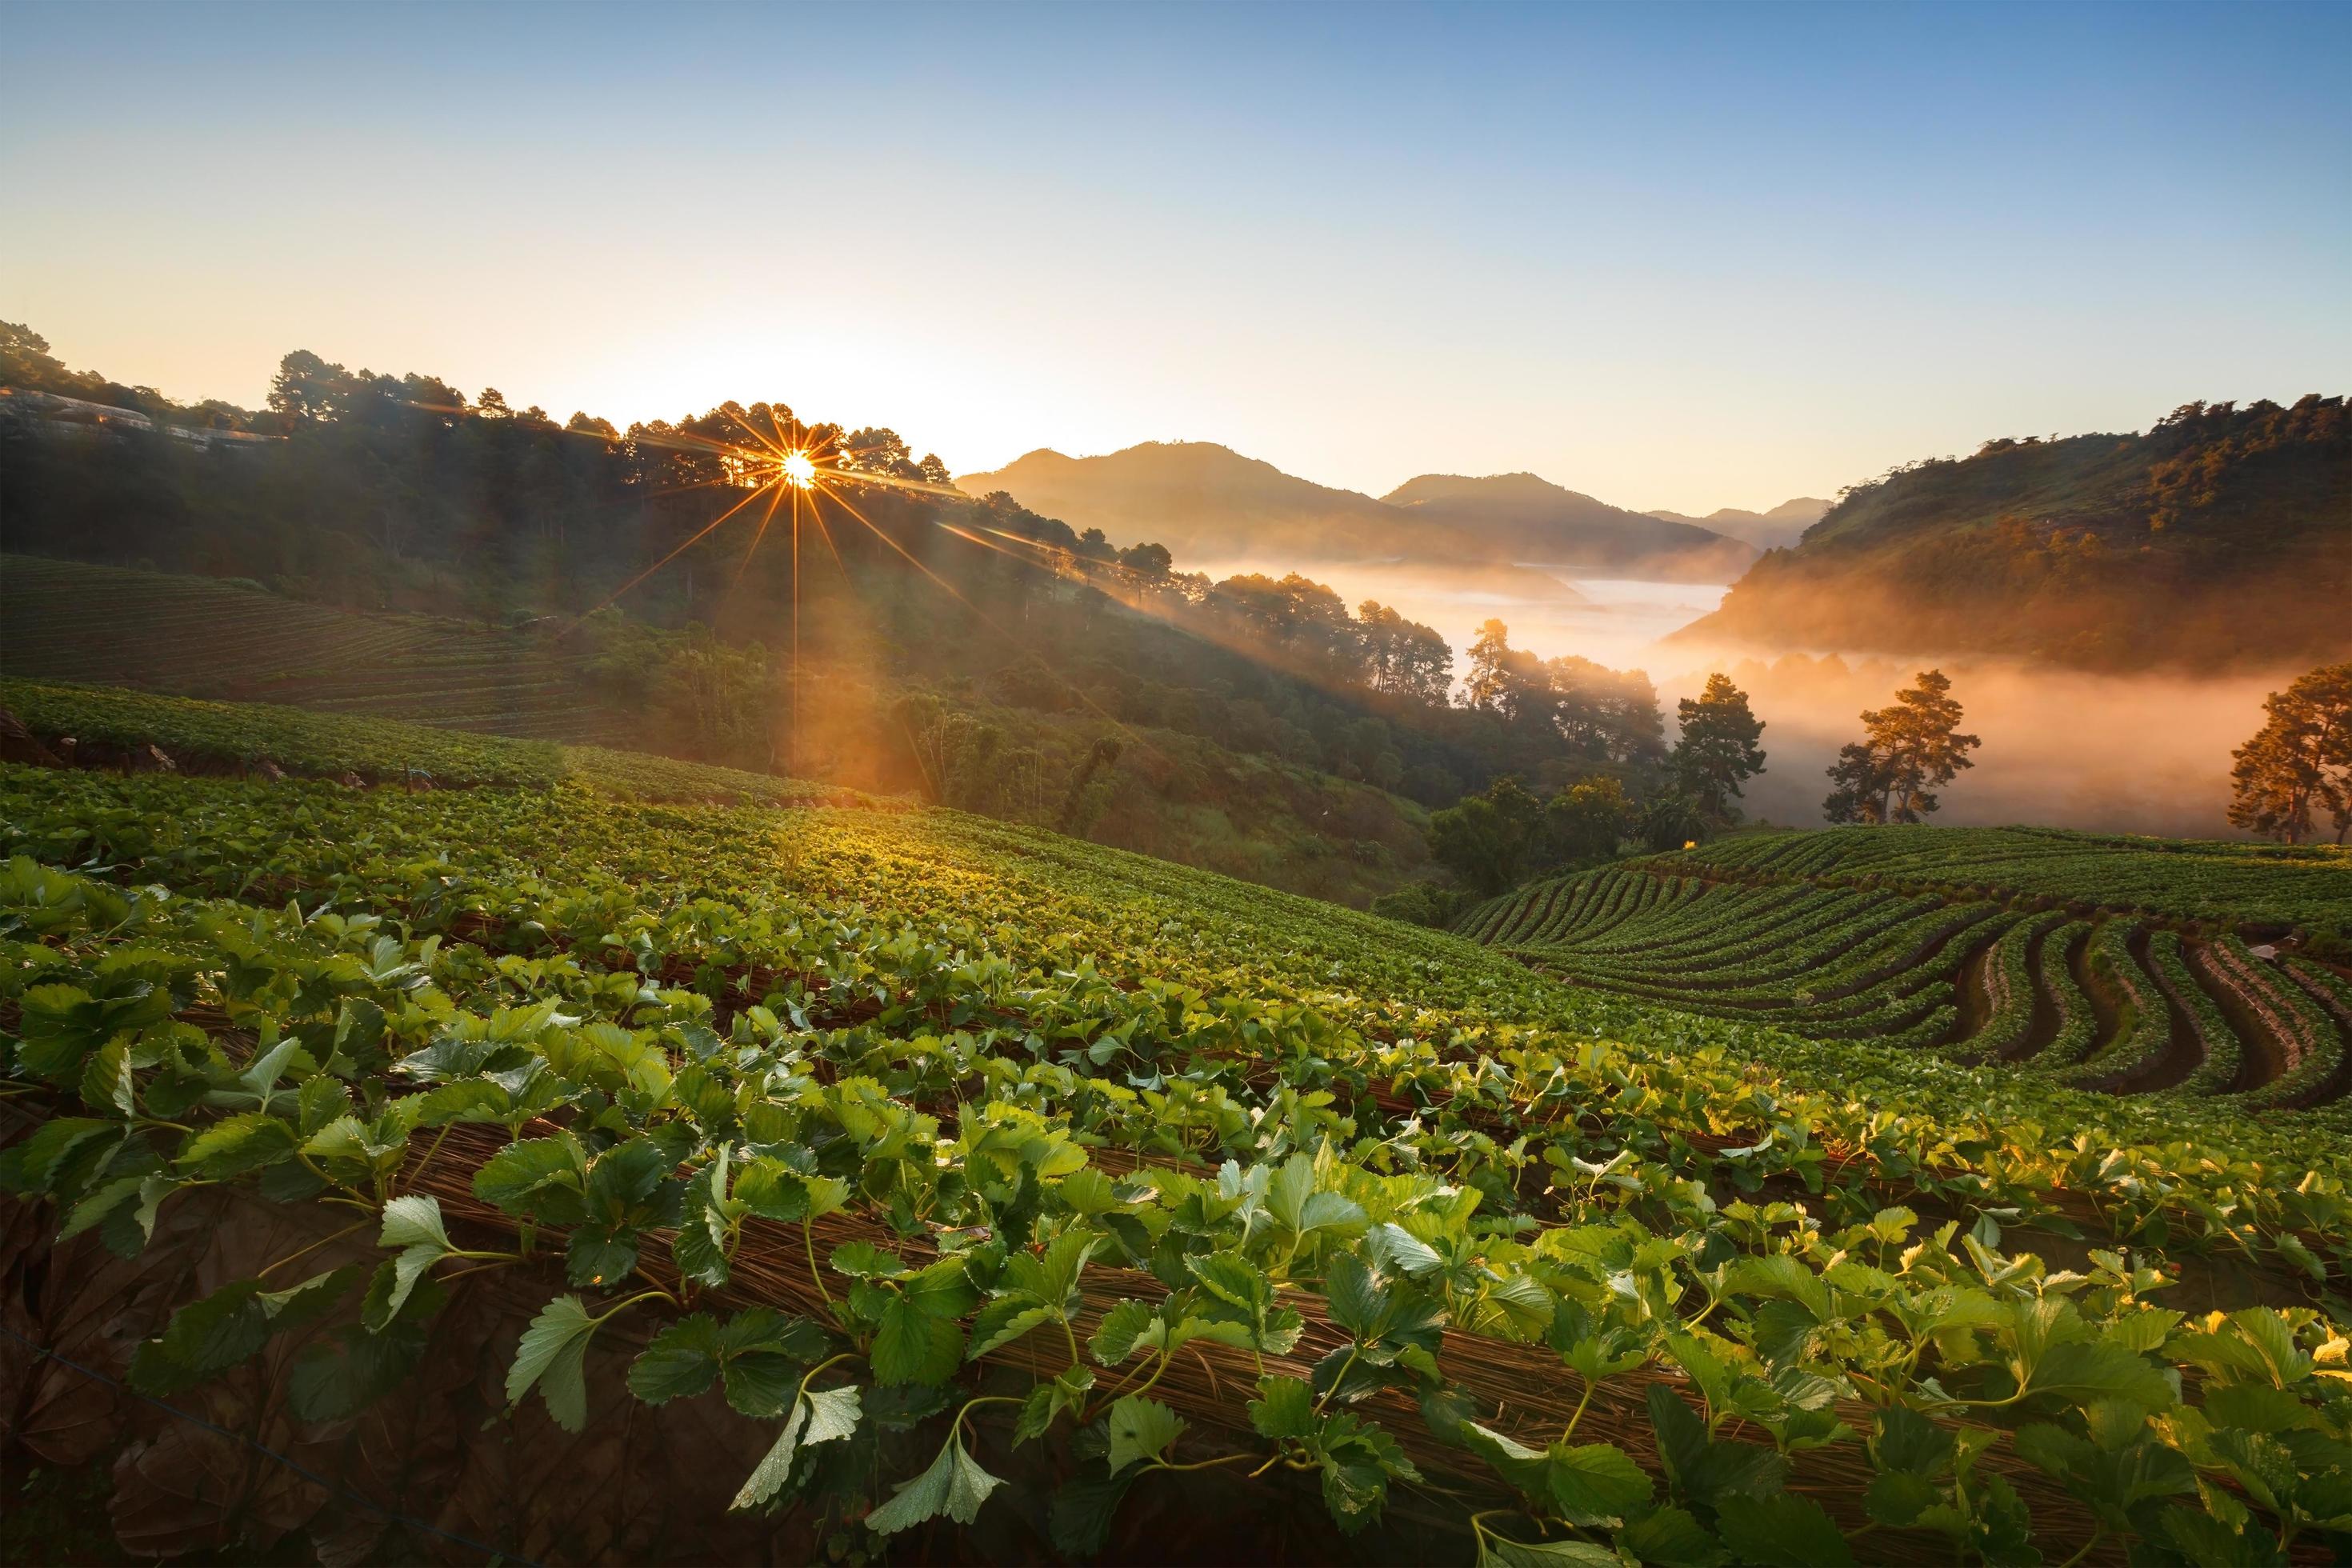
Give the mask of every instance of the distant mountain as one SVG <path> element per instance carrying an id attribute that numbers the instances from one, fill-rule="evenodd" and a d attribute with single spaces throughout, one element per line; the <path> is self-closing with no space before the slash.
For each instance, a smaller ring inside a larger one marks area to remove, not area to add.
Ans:
<path id="1" fill-rule="evenodd" d="M 1848 491 L 1792 550 L 1766 556 L 1735 584 L 1721 608 L 1674 635 L 1680 642 L 1784 650 L 2000 654 L 2087 668 L 2273 667 L 2352 658 L 2352 411 L 2343 398 L 2311 395 L 2286 409 L 2274 403 L 2187 405 L 2146 433 L 1988 442 L 1973 458 L 1921 461 Z"/>
<path id="2" fill-rule="evenodd" d="M 1814 498 L 1796 498 L 1762 513 L 1736 508 L 1722 508 L 1703 519 L 1658 509 L 1645 513 L 1653 518 L 1700 526 L 1751 544 L 1759 550 L 1794 547 L 1808 528 L 1829 510 L 1832 502 Z"/>
<path id="3" fill-rule="evenodd" d="M 1758 553 L 1752 547 L 1707 528 L 1624 510 L 1525 472 L 1480 478 L 1428 474 L 1408 481 L 1382 499 L 1387 503 L 1518 560 L 1606 575 L 1692 582 L 1726 582 L 1746 568 Z"/>
<path id="4" fill-rule="evenodd" d="M 1115 542 L 1158 542 L 1171 550 L 1179 563 L 1246 556 L 1280 563 L 1401 562 L 1443 564 L 1526 563 L 1593 574 L 1685 581 L 1727 581 L 1756 557 L 1754 548 L 1708 529 L 1622 510 L 1525 473 L 1487 478 L 1423 475 L 1383 498 L 1320 486 L 1210 443 L 1150 443 L 1102 457 L 1073 458 L 1049 449 L 1032 452 L 1000 470 L 961 477 L 958 485 L 976 496 L 1003 489 L 1031 510 L 1082 528 L 1097 526 Z"/>
<path id="5" fill-rule="evenodd" d="M 1217 444 L 1145 443 L 1107 456 L 1074 458 L 1048 448 L 1033 451 L 1000 470 L 960 477 L 958 487 L 976 496 L 1004 490 L 1034 512 L 1060 519 L 1076 528 L 1098 527 L 1116 542 L 1160 542 L 1174 553 L 1179 563 L 1244 555 L 1280 555 L 1287 559 L 1366 559 L 1410 553 L 1413 542 L 1407 521 L 1368 495 L 1319 486 Z"/>

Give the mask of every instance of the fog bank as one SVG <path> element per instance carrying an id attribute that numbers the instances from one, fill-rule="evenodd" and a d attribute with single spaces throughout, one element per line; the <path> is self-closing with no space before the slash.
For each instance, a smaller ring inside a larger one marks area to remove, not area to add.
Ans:
<path id="1" fill-rule="evenodd" d="M 1768 771 L 1747 786 L 1748 816 L 1784 825 L 1818 826 L 1829 765 L 1840 746 L 1861 737 L 1860 711 L 1884 706 L 1923 668 L 1940 668 L 1953 679 L 1969 730 L 1984 740 L 1975 765 L 1944 791 L 1937 822 L 1963 825 L 2028 824 L 2196 837 L 2242 837 L 2226 822 L 2231 752 L 2262 725 L 2261 701 L 2303 671 L 2292 669 L 2200 679 L 2172 675 L 2116 676 L 2028 667 L 2012 660 L 1968 656 L 1790 655 L 1770 659 L 1657 641 L 1720 605 L 1725 586 L 1572 578 L 1540 567 L 1447 570 L 1419 563 L 1372 563 L 1308 570 L 1354 606 L 1370 597 L 1438 630 L 1455 649 L 1459 673 L 1478 625 L 1492 616 L 1509 626 L 1513 645 L 1546 657 L 1575 653 L 1614 668 L 1644 669 L 1656 682 L 1672 738 L 1676 700 L 1696 694 L 1710 669 L 1729 671 L 1764 721 Z M 1214 579 L 1253 571 L 1281 576 L 1289 568 L 1265 561 L 1205 563 Z"/>
<path id="2" fill-rule="evenodd" d="M 1546 657 L 1574 653 L 1615 668 L 1659 668 L 1653 660 L 1664 657 L 1678 665 L 1692 657 L 1685 649 L 1661 656 L 1656 640 L 1719 606 L 1727 585 L 1577 577 L 1557 569 L 1536 565 L 1497 566 L 1473 563 L 1455 567 L 1406 562 L 1297 566 L 1266 561 L 1239 559 L 1201 563 L 1197 568 L 1216 580 L 1251 572 L 1279 578 L 1293 569 L 1334 589 L 1352 610 L 1370 598 L 1438 631 L 1455 650 L 1458 674 L 1482 622 L 1497 617 L 1509 626 L 1513 645 Z"/>
<path id="3" fill-rule="evenodd" d="M 2263 723 L 2262 700 L 2301 671 L 2198 679 L 2171 676 L 2121 677 L 2034 668 L 1999 659 L 1784 657 L 1769 664 L 1751 657 L 1702 664 L 1679 647 L 1662 656 L 1674 661 L 1671 676 L 1654 667 L 1671 731 L 1676 700 L 1696 695 L 1710 669 L 1725 669 L 1750 696 L 1752 709 L 1766 723 L 1767 772 L 1748 784 L 1748 816 L 1785 825 L 1817 826 L 1829 785 L 1823 774 L 1841 745 L 1862 737 L 1861 710 L 1884 706 L 1923 668 L 1938 668 L 1950 677 L 1965 712 L 1964 731 L 1982 737 L 1975 765 L 1942 791 L 1937 823 L 1986 826 L 2024 824 L 2196 837 L 2242 837 L 2226 820 L 2232 750 Z"/>

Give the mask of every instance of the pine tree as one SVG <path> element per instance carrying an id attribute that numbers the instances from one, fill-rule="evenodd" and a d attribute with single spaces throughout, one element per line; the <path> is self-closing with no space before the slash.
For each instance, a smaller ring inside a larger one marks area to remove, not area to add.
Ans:
<path id="1" fill-rule="evenodd" d="M 2233 795 L 2228 816 L 2232 824 L 2293 845 L 2313 833 L 2315 810 L 2326 809 L 2335 821 L 2336 843 L 2343 844 L 2352 827 L 2352 663 L 2318 668 L 2298 679 L 2284 692 L 2273 692 L 2263 701 L 2268 720 L 2263 730 L 2233 752 Z"/>
<path id="2" fill-rule="evenodd" d="M 1699 698 L 1678 702 L 1680 733 L 1671 757 L 1671 769 L 1684 790 L 1696 799 L 1703 813 L 1713 822 L 1737 821 L 1738 811 L 1730 802 L 1742 795 L 1741 784 L 1764 770 L 1766 758 L 1758 742 L 1765 724 L 1750 711 L 1748 696 L 1723 673 L 1711 673 Z"/>
<path id="3" fill-rule="evenodd" d="M 1824 814 L 1832 822 L 1916 823 L 1937 809 L 1940 801 L 1934 792 L 1974 763 L 1968 753 L 1982 745 L 1979 737 L 1956 731 L 1962 716 L 1961 705 L 1950 696 L 1951 682 L 1941 671 L 1930 669 L 1916 676 L 1917 686 L 1898 692 L 1895 706 L 1861 714 L 1867 731 L 1864 742 L 1844 746 L 1828 775 L 1837 787 L 1824 802 Z"/>

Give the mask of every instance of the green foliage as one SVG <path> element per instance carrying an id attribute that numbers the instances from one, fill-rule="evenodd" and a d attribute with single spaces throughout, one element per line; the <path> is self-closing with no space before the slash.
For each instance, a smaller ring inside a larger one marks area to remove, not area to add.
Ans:
<path id="1" fill-rule="evenodd" d="M 1572 860 L 1604 859 L 1613 857 L 1623 836 L 1633 830 L 1641 816 L 1618 778 L 1596 774 L 1542 802 L 1514 777 L 1500 778 L 1482 795 L 1470 796 L 1430 817 L 1431 852 L 1474 894 L 1493 895 Z"/>
<path id="2" fill-rule="evenodd" d="M 1543 803 L 1513 777 L 1497 781 L 1483 795 L 1465 798 L 1457 805 L 1432 815 L 1429 837 L 1433 856 L 1466 885 L 1478 893 L 1491 895 L 1516 885 L 1540 863 L 1544 848 Z"/>
<path id="3" fill-rule="evenodd" d="M 1939 807 L 1936 791 L 1974 763 L 1968 753 L 1982 744 L 1979 737 L 1957 732 L 1962 709 L 1950 695 L 1951 682 L 1939 669 L 1919 672 L 1916 687 L 1899 691 L 1895 706 L 1862 713 L 1865 740 L 1843 747 L 1828 774 L 1836 787 L 1824 803 L 1823 815 L 1831 823 L 1918 823 Z"/>
<path id="4" fill-rule="evenodd" d="M 289 1405 L 304 1420 L 343 1420 L 414 1369 L 433 1319 L 475 1269 L 537 1282 L 504 1386 L 572 1433 L 644 1404 L 718 1396 L 768 1434 L 735 1507 L 865 1506 L 863 1540 L 1043 1518 L 1064 1549 L 1097 1547 L 1167 1471 L 1277 1470 L 1312 1487 L 1336 1530 L 1379 1531 L 1398 1489 L 1499 1489 L 1516 1501 L 1462 1524 L 1461 1556 L 1504 1562 L 1869 1562 L 1877 1530 L 1927 1531 L 1961 1557 L 2009 1563 L 2053 1531 L 2070 1552 L 2095 1528 L 2142 1553 L 2282 1550 L 2336 1538 L 2352 1442 L 2344 1335 L 2329 1315 L 2265 1304 L 2300 1282 L 2334 1299 L 2352 1261 L 2352 1157 L 2321 1130 L 2168 1100 L 2147 1108 L 1858 1037 L 1824 1049 L 1780 1032 L 1565 987 L 1470 942 L 963 816 L 631 806 L 580 789 L 371 794 L 6 770 L 1 801 L 0 1001 L 41 1022 L 32 1061 L 10 1040 L 9 1089 L 40 1125 L 0 1159 L 7 1187 L 135 1255 L 154 1211 L 199 1181 L 285 1205 L 376 1256 L 274 1291 L 261 1275 L 184 1305 L 136 1368 L 149 1386 L 188 1390 L 297 1335 Z M 1885 926 L 1857 942 L 1843 885 L 1708 883 L 1660 862 L 1553 886 L 1528 920 L 1625 911 L 1578 963 L 1696 952 L 1631 926 L 1732 896 L 1808 926 L 1756 943 L 1829 977 L 1994 908 L 1866 889 Z M 1926 842 L 1895 831 L 1724 839 L 1686 860 L 1726 868 Z M 404 1171 L 470 1121 L 486 1133 L 463 1205 L 404 1188 Z M 2195 1319 L 2162 1305 L 2175 1259 L 2199 1264 L 2228 1310 Z M 746 1299 L 751 1258 L 797 1276 L 804 1319 Z M 2064 1226 L 2081 1245 L 2063 1268 L 2003 1237 Z M 1825 1491 L 1807 1475 L 1833 1445 L 1867 1479 Z M 593 1355 L 617 1320 L 641 1346 L 622 1378 Z"/>
<path id="5" fill-rule="evenodd" d="M 506 1379 L 506 1394 L 510 1407 L 519 1404 L 535 1386 L 541 1393 L 550 1415 L 562 1429 L 575 1433 L 584 1430 L 587 1419 L 585 1358 L 588 1342 L 600 1322 L 576 1295 L 562 1295 L 548 1302 L 526 1330 Z"/>
<path id="6" fill-rule="evenodd" d="M 1705 816 L 1716 822 L 1736 821 L 1738 812 L 1730 803 L 1741 795 L 1741 784 L 1765 768 L 1765 754 L 1758 743 L 1765 725 L 1750 711 L 1748 697 L 1725 674 L 1711 672 L 1698 699 L 1684 699 L 1678 703 L 1679 733 L 1669 761 L 1670 770 L 1685 790 L 1696 798 Z"/>
<path id="7" fill-rule="evenodd" d="M 1446 930 L 1475 899 L 1469 891 L 1432 879 L 1414 882 L 1373 900 L 1369 910 L 1373 915 L 1437 930 Z"/>

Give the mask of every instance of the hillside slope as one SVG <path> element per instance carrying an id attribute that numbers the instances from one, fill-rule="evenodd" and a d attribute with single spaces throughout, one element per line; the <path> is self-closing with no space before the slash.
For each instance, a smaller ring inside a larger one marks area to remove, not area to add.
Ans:
<path id="1" fill-rule="evenodd" d="M 2343 398 L 2312 395 L 2293 405 L 2189 405 L 2142 435 L 2085 435 L 2063 439 L 1990 442 L 1971 458 L 1924 461 L 1849 491 L 1792 551 L 1767 555 L 1735 586 L 1720 609 L 1676 635 L 1686 643 L 1780 649 L 2009 654 L 2088 668 L 2219 668 L 2321 662 L 2352 654 L 2352 419 Z"/>
<path id="2" fill-rule="evenodd" d="M 1468 563 L 1533 563 L 1599 574 L 1690 581 L 1723 581 L 1753 559 L 1753 549 L 1707 530 L 1621 510 L 1527 474 L 1482 477 L 1422 475 L 1382 499 L 1320 486 L 1211 443 L 1149 443 L 1101 457 L 1073 458 L 1049 449 L 1034 452 L 1000 470 L 961 477 L 958 485 L 976 495 L 1005 490 L 1027 508 L 1080 527 L 1098 527 L 1117 543 L 1146 539 L 1164 544 L 1181 560 L 1245 557 L 1287 563 L 1400 561 L 1451 568 Z"/>
<path id="3" fill-rule="evenodd" d="M 7 636 L 0 641 L 0 677 L 137 687 L 209 700 L 271 702 L 330 712 L 425 721 L 445 729 L 574 742 L 625 743 L 643 730 L 594 700 L 590 686 L 593 651 L 584 640 L 559 642 L 551 620 L 532 630 L 500 630 L 454 618 L 349 611 L 289 598 L 236 581 L 12 554 L 0 556 L 0 589 L 7 602 Z"/>
<path id="4" fill-rule="evenodd" d="M 231 711 L 287 717 L 307 709 L 345 725 L 332 758 L 303 770 L 396 778 L 408 767 L 470 782 L 488 737 L 604 748 L 606 773 L 632 757 L 662 776 L 716 756 L 667 688 L 632 698 L 613 679 L 612 655 L 593 635 L 559 636 L 570 623 L 550 618 L 513 631 L 438 617 L 336 609 L 226 580 L 0 554 L 7 635 L 0 640 L 0 700 L 42 733 L 159 742 L 175 755 L 190 745 L 215 757 L 268 756 L 291 768 L 297 761 L 257 737 L 239 737 Z M 1100 841 L 1354 906 L 1432 872 L 1420 806 L 1370 784 L 1139 722 L 1120 727 L 1126 748 L 1094 784 L 1088 833 Z M 867 671 L 831 671 L 810 681 L 802 764 L 830 784 L 881 795 L 921 794 L 929 782 L 912 740 L 885 712 L 917 684 L 883 681 Z M 1040 760 L 1024 795 L 1008 785 L 992 812 L 1058 821 L 1064 789 L 1107 729 L 1096 711 L 1043 712 L 969 692 L 948 708 L 955 723 L 993 728 L 1003 745 L 1000 773 L 1020 774 L 1024 753 Z M 723 767 L 723 796 L 758 798 L 771 774 Z M 69 689 L 61 684 L 133 689 L 207 701 L 188 705 Z M 553 748 L 541 747 L 534 778 L 553 766 Z M 275 704 L 226 710 L 215 702 Z M 502 769 L 524 753 L 508 746 Z"/>

